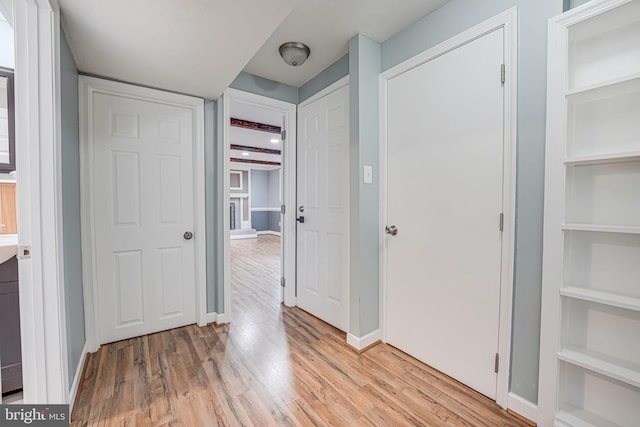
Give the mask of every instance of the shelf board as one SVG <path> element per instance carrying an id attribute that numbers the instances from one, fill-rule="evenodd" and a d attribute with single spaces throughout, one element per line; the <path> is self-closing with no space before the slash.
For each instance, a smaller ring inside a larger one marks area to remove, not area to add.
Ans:
<path id="1" fill-rule="evenodd" d="M 606 226 L 600 225 L 578 224 L 562 224 L 562 230 L 567 231 L 577 231 L 600 232 L 612 233 L 629 234 L 640 234 L 640 227 L 620 226 Z"/>
<path id="2" fill-rule="evenodd" d="M 612 422 L 585 410 L 566 405 L 568 409 L 564 410 L 560 410 L 556 415 L 556 420 L 560 422 L 561 424 L 573 427 L 620 427 L 620 426 Z"/>
<path id="3" fill-rule="evenodd" d="M 576 366 L 589 370 L 632 386 L 640 388 L 640 365 L 626 362 L 583 349 L 575 348 L 563 348 L 558 354 L 558 359 Z"/>
<path id="4" fill-rule="evenodd" d="M 604 91 L 608 90 L 611 87 L 616 85 L 623 84 L 637 80 L 640 82 L 640 73 L 634 73 L 629 75 L 624 76 L 585 86 L 573 89 L 566 91 L 567 98 L 575 97 L 576 95 L 580 95 L 585 94 L 589 92 Z"/>
<path id="5" fill-rule="evenodd" d="M 565 287 L 560 290 L 560 295 L 567 297 L 593 302 L 625 309 L 637 311 L 640 311 L 640 298 L 618 295 L 602 291 L 575 287 Z"/>
<path id="6" fill-rule="evenodd" d="M 564 164 L 569 165 L 592 165 L 608 163 L 612 163 L 632 161 L 640 161 L 640 151 L 632 151 L 634 152 L 611 153 L 580 156 L 565 157 Z"/>

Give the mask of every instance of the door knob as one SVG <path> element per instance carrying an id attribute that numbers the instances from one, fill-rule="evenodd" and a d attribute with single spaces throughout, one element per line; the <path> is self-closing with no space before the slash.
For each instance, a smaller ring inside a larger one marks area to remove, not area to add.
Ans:
<path id="1" fill-rule="evenodd" d="M 398 234 L 398 230 L 396 226 L 392 225 L 390 226 L 386 226 L 385 229 L 386 234 L 388 234 L 394 236 Z"/>
<path id="2" fill-rule="evenodd" d="M 304 206 L 300 206 L 298 209 L 300 213 L 304 212 L 305 209 Z"/>
<path id="3" fill-rule="evenodd" d="M 296 218 L 296 222 L 297 221 L 301 223 L 304 223 L 305 221 L 304 216 L 299 216 L 301 217 Z"/>
<path id="4" fill-rule="evenodd" d="M 186 232 L 185 232 L 183 236 L 185 240 L 189 240 L 193 238 L 193 233 L 188 231 Z"/>

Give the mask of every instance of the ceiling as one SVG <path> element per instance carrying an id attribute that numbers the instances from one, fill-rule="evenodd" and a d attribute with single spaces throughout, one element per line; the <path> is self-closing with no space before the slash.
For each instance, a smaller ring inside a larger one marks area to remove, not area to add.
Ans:
<path id="1" fill-rule="evenodd" d="M 275 150 L 282 150 L 280 135 L 268 132 L 231 126 L 229 129 L 229 144 L 236 145 Z M 230 115 L 233 118 L 276 126 L 282 126 L 285 115 L 281 112 L 235 100 L 231 100 Z M 262 153 L 244 150 L 237 150 L 231 149 L 229 157 L 251 160 L 274 162 L 281 162 L 281 155 Z M 254 164 L 250 164 L 250 168 L 278 168 L 275 166 L 259 166 Z"/>
<path id="2" fill-rule="evenodd" d="M 298 5 L 266 42 L 245 68 L 246 72 L 296 87 L 301 86 L 348 52 L 348 41 L 358 33 L 362 33 L 378 42 L 384 42 L 393 35 L 444 4 L 447 0 L 316 0 L 299 0 Z M 299 67 L 288 66 L 279 56 L 278 49 L 281 44 L 290 41 L 299 41 L 308 45 L 312 52 L 307 62 Z"/>
<path id="3" fill-rule="evenodd" d="M 233 0 L 183 0 L 178 3 L 174 0 L 59 0 L 62 12 L 62 24 L 78 67 L 81 72 L 137 84 L 213 99 L 217 98 L 243 69 L 249 73 L 297 87 L 302 85 L 347 53 L 349 40 L 359 32 L 381 42 L 442 5 L 448 0 Z M 311 47 L 311 57 L 300 67 L 290 67 L 281 60 L 277 47 L 287 41 L 302 41 Z"/>
<path id="4" fill-rule="evenodd" d="M 212 99 L 217 98 L 228 86 L 294 7 L 298 0 L 180 0 L 60 0 L 63 27 L 79 70 L 86 73 L 124 81 Z"/>

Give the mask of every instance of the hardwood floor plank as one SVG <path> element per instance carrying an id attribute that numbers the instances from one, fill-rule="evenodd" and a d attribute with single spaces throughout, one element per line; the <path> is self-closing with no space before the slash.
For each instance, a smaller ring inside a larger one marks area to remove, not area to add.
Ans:
<path id="1" fill-rule="evenodd" d="M 345 333 L 296 308 L 287 308 L 280 304 L 279 238 L 273 236 L 261 236 L 257 239 L 231 241 L 232 257 L 233 323 L 225 325 L 188 326 L 102 346 L 98 352 L 89 356 L 72 419 L 72 426 L 200 427 L 217 426 L 435 426 L 495 426 L 526 427 L 525 423 L 506 413 L 493 402 L 443 374 L 390 346 L 382 343 L 360 354 L 347 346 Z"/>

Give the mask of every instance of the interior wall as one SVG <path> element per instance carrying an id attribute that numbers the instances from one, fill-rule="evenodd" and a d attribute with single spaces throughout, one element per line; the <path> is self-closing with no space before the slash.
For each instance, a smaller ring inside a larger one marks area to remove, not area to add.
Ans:
<path id="1" fill-rule="evenodd" d="M 350 135 L 349 161 L 350 209 L 350 312 L 349 333 L 357 337 L 362 337 L 379 329 L 379 188 L 379 116 L 378 101 L 381 45 L 359 33 L 351 39 L 349 45 L 349 70 L 350 76 L 349 91 L 350 113 L 349 117 Z M 363 165 L 373 166 L 373 184 L 363 184 Z"/>
<path id="2" fill-rule="evenodd" d="M 325 69 L 316 76 L 299 88 L 298 99 L 300 104 L 301 103 L 315 94 L 349 74 L 349 54 L 347 54 Z"/>
<path id="3" fill-rule="evenodd" d="M 480 2 L 472 0 L 451 0 L 435 11 L 394 36 L 382 45 L 382 70 L 387 69 L 462 32 L 467 29 L 514 6 L 518 6 L 518 104 L 516 225 L 515 272 L 512 339 L 511 392 L 531 402 L 537 403 L 541 296 L 543 194 L 545 129 L 546 120 L 547 20 L 563 11 L 563 0 L 488 0 Z"/>
<path id="4" fill-rule="evenodd" d="M 298 88 L 290 86 L 267 79 L 250 74 L 242 71 L 234 80 L 229 87 L 239 90 L 291 103 L 298 104 Z"/>
<path id="5" fill-rule="evenodd" d="M 86 339 L 85 328 L 82 270 L 80 192 L 79 124 L 78 89 L 78 70 L 62 28 L 60 32 L 61 99 L 62 169 L 61 173 L 62 177 L 63 250 L 64 260 L 66 326 L 68 353 L 69 373 L 69 385 L 71 386 L 81 358 Z"/>

